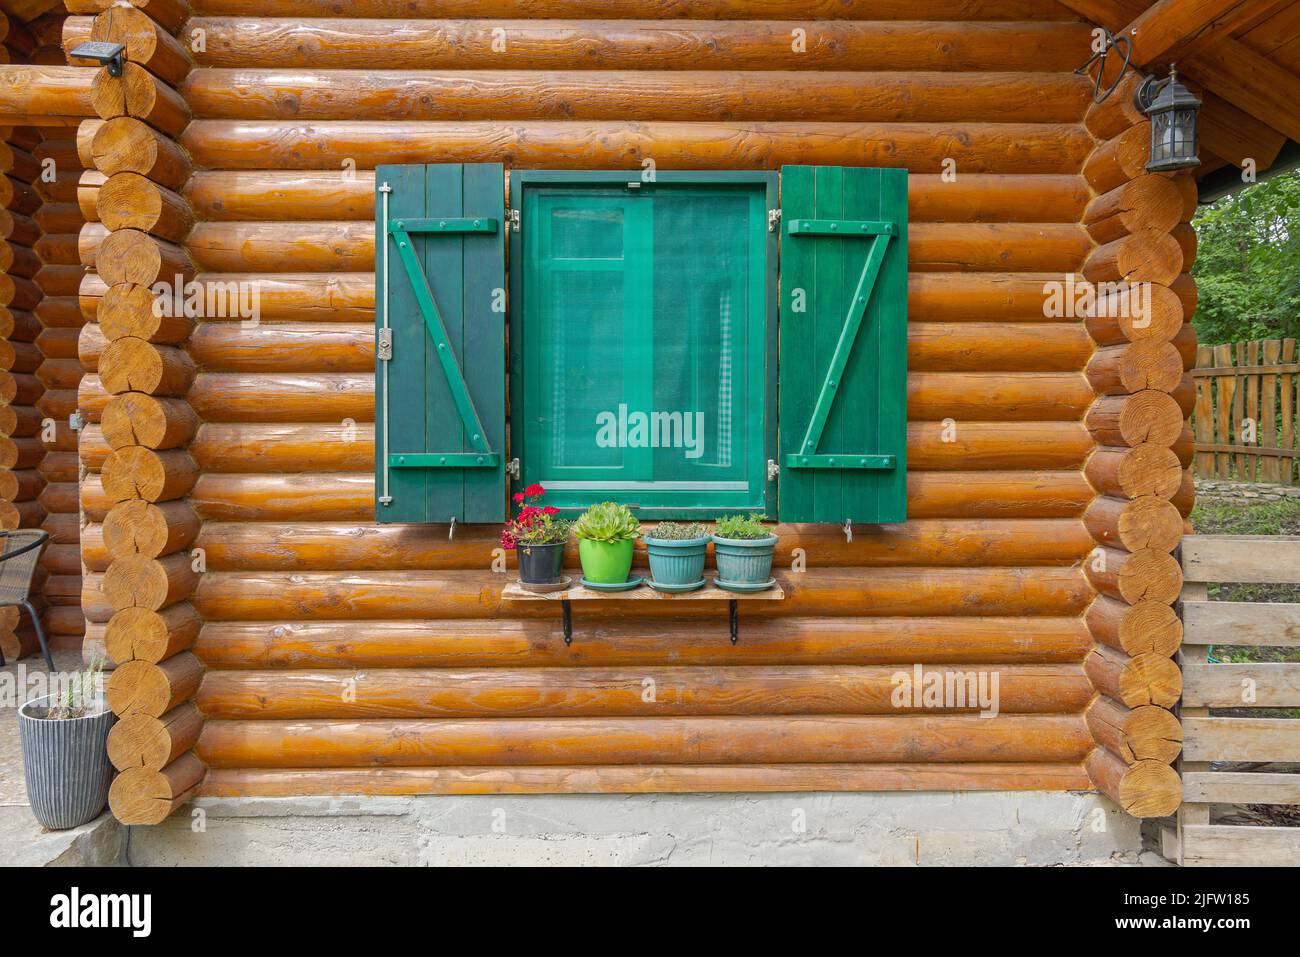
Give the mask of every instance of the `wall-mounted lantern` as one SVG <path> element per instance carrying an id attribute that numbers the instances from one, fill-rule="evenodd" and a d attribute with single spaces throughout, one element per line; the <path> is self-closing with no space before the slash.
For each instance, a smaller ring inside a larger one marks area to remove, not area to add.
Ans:
<path id="1" fill-rule="evenodd" d="M 1151 119 L 1150 159 L 1145 168 L 1150 172 L 1174 171 L 1200 165 L 1197 155 L 1197 113 L 1202 103 L 1178 81 L 1176 67 L 1171 65 L 1169 78 L 1162 80 L 1147 76 L 1134 93 L 1135 104 Z"/>

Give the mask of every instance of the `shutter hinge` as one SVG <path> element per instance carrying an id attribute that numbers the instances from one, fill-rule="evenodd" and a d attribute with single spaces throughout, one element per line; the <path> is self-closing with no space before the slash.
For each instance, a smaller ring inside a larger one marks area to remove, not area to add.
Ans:
<path id="1" fill-rule="evenodd" d="M 69 427 L 72 431 L 80 431 L 84 425 L 84 418 L 79 411 L 75 411 L 69 415 L 68 423 Z"/>
<path id="2" fill-rule="evenodd" d="M 777 480 L 779 473 L 779 467 L 776 461 L 770 458 L 767 462 L 767 470 L 766 468 L 767 480 L 770 482 Z"/>
<path id="3" fill-rule="evenodd" d="M 520 479 L 520 461 L 517 457 L 509 460 L 506 466 L 506 470 L 509 476 L 516 480 Z"/>
<path id="4" fill-rule="evenodd" d="M 378 333 L 377 354 L 377 358 L 381 361 L 391 361 L 393 356 L 393 332 L 391 328 L 381 328 Z"/>
<path id="5" fill-rule="evenodd" d="M 775 232 L 781 219 L 781 209 L 776 208 L 768 210 L 768 232 Z"/>
<path id="6" fill-rule="evenodd" d="M 521 218 L 520 209 L 510 209 L 510 219 L 512 231 L 516 232 L 520 231 Z"/>

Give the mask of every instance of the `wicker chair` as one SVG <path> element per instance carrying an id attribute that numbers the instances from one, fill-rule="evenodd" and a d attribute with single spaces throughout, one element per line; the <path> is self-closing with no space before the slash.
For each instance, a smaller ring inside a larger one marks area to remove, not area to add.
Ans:
<path id="1" fill-rule="evenodd" d="M 0 531 L 0 539 L 3 543 L 3 550 L 0 554 L 0 607 L 20 606 L 26 609 L 31 617 L 47 667 L 53 672 L 55 668 L 38 613 L 29 598 L 30 588 L 42 553 L 49 538 L 48 532 L 34 529 L 23 529 L 9 532 Z M 3 654 L 0 650 L 0 666 L 5 664 Z"/>

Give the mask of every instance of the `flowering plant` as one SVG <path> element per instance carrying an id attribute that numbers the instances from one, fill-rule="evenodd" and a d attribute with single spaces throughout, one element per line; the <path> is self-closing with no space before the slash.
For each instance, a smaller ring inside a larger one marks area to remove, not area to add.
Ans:
<path id="1" fill-rule="evenodd" d="M 564 543 L 568 538 L 572 523 L 555 517 L 560 513 L 558 508 L 539 504 L 546 491 L 540 484 L 534 483 L 512 497 L 520 510 L 515 518 L 506 523 L 501 536 L 501 547 L 512 549 L 520 545 L 544 545 Z"/>

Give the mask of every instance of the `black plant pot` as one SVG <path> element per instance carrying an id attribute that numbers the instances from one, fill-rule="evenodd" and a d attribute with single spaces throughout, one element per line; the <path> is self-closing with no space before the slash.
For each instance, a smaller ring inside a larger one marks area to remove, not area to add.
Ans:
<path id="1" fill-rule="evenodd" d="M 520 544 L 516 546 L 519 568 L 520 581 L 529 584 L 549 584 L 558 582 L 561 577 L 565 547 L 563 543 L 541 545 L 532 545 Z"/>

